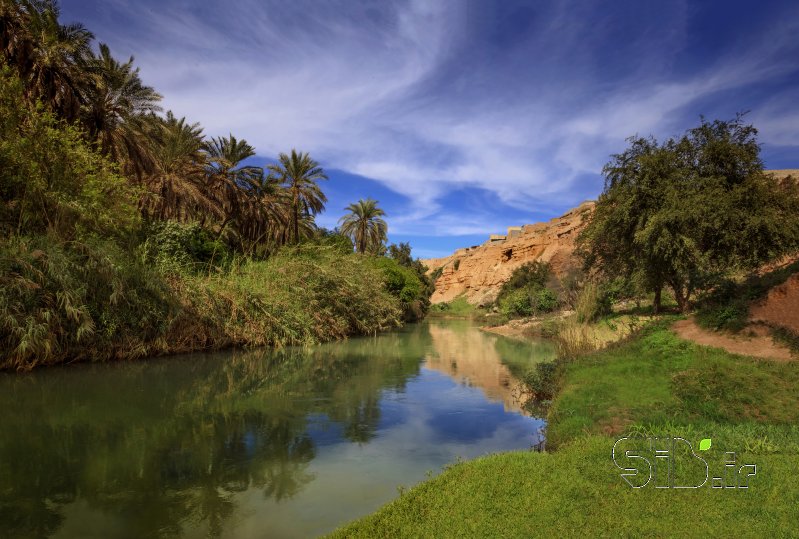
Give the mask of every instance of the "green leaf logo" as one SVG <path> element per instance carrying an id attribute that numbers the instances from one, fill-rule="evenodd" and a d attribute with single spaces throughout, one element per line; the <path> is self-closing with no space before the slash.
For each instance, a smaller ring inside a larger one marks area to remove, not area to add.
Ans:
<path id="1" fill-rule="evenodd" d="M 711 439 L 708 438 L 706 439 L 701 440 L 699 447 L 699 451 L 704 451 L 708 450 L 711 446 L 712 444 Z"/>

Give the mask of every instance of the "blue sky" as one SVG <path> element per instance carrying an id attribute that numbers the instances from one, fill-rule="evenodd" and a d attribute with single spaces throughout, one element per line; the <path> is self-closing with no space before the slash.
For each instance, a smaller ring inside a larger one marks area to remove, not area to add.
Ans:
<path id="1" fill-rule="evenodd" d="M 601 169 L 610 154 L 623 150 L 629 135 L 673 136 L 696 124 L 700 115 L 726 119 L 743 110 L 759 130 L 766 167 L 799 169 L 799 1 L 648 2 L 644 1 L 404 1 L 400 2 L 215 0 L 62 0 L 62 22 L 81 21 L 121 59 L 133 55 L 145 81 L 164 95 L 164 107 L 203 125 L 208 136 L 233 134 L 254 144 L 261 162 L 293 147 L 310 153 L 328 170 L 328 209 L 317 222 L 332 228 L 348 203 L 365 197 L 377 198 L 388 213 L 390 241 L 410 241 L 416 257 L 442 256 L 459 247 L 482 243 L 489 233 L 501 232 L 508 226 L 545 220 L 598 195 L 602 187 Z"/>

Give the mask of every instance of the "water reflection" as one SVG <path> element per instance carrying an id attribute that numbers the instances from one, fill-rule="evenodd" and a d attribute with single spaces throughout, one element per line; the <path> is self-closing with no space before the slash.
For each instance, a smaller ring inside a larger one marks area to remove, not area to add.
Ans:
<path id="1" fill-rule="evenodd" d="M 482 453 L 530 446 L 540 421 L 506 411 L 519 409 L 507 399 L 516 372 L 543 358 L 547 351 L 485 334 L 466 324 L 439 322 L 414 326 L 400 332 L 306 349 L 223 353 L 119 365 L 82 366 L 42 371 L 25 376 L 0 376 L 0 536 L 17 537 L 234 537 L 305 536 L 326 532 L 347 520 L 369 512 L 396 495 L 396 485 L 422 480 L 427 470 L 436 470 L 457 456 L 472 457 Z"/>
<path id="2" fill-rule="evenodd" d="M 551 359 L 554 355 L 554 347 L 549 342 L 526 343 L 478 331 L 467 321 L 452 320 L 447 324 L 432 324 L 429 329 L 433 349 L 427 354 L 425 366 L 444 373 L 464 384 L 478 386 L 488 398 L 497 402 L 502 402 L 508 411 L 521 412 L 522 408 L 519 399 L 519 380 L 526 370 L 535 362 Z"/>

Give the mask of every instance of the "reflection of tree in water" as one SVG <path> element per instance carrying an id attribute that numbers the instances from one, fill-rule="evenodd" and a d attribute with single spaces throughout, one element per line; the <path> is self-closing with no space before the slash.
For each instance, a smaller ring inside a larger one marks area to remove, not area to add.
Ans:
<path id="1" fill-rule="evenodd" d="M 380 393 L 382 389 L 402 390 L 408 377 L 417 373 L 426 335 L 421 332 L 358 340 L 304 350 L 264 351 L 100 367 L 91 366 L 42 372 L 20 378 L 8 376 L 0 379 L 0 529 L 0 537 L 44 537 L 54 534 L 63 524 L 62 506 L 81 499 L 92 509 L 116 517 L 125 525 L 125 535 L 141 537 L 178 537 L 186 527 L 205 527 L 209 536 L 217 537 L 236 516 L 236 494 L 255 487 L 271 500 L 288 500 L 314 479 L 307 469 L 317 452 L 308 430 L 308 415 L 321 414 L 342 425 L 344 438 L 362 444 L 373 438 L 380 421 Z"/>

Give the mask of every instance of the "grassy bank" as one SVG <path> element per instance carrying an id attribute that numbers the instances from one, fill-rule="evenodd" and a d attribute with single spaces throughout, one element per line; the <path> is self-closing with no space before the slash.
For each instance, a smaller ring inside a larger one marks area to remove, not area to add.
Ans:
<path id="1" fill-rule="evenodd" d="M 242 260 L 223 270 L 208 272 L 168 271 L 143 263 L 112 245 L 66 245 L 41 238 L 29 238 L 4 245 L 0 278 L 0 315 L 2 319 L 0 369 L 22 369 L 73 361 L 129 360 L 145 356 L 246 345 L 286 345 L 315 343 L 357 334 L 373 333 L 400 324 L 403 312 L 403 300 L 388 289 L 386 274 L 375 259 L 322 246 L 289 249 L 264 261 Z"/>
<path id="2" fill-rule="evenodd" d="M 798 363 L 774 363 L 736 356 L 683 341 L 669 332 L 667 319 L 606 350 L 568 362 L 561 370 L 558 393 L 549 413 L 548 437 L 554 453 L 516 452 L 490 456 L 454 466 L 436 478 L 414 488 L 376 513 L 339 530 L 335 536 L 495 536 L 518 537 L 543 536 L 701 536 L 715 533 L 720 529 L 735 530 L 736 536 L 757 537 L 773 534 L 788 536 L 795 531 L 796 508 L 799 503 L 799 488 L 792 480 L 799 452 L 799 408 L 795 405 L 799 373 Z M 712 438 L 712 447 L 704 454 L 712 474 L 720 471 L 725 451 L 735 451 L 739 463 L 755 463 L 759 468 L 747 491 L 704 488 L 679 490 L 647 488 L 632 490 L 622 479 L 610 456 L 614 443 L 622 434 L 681 436 L 693 442 L 695 449 L 701 439 Z"/>
<path id="3" fill-rule="evenodd" d="M 218 156 L 197 129 L 173 118 L 141 117 L 136 120 L 155 122 L 155 138 L 136 132 L 143 147 L 166 168 L 125 173 L 126 167 L 104 155 L 79 122 L 67 121 L 39 102 L 30 100 L 24 84 L 0 59 L 0 370 L 25 370 L 40 366 L 81 361 L 129 360 L 146 356 L 247 345 L 286 345 L 315 343 L 357 334 L 373 333 L 424 315 L 430 293 L 421 268 L 410 256 L 410 247 L 390 249 L 389 257 L 375 252 L 354 254 L 351 238 L 316 227 L 313 213 L 304 214 L 303 234 L 289 235 L 287 181 L 265 176 L 263 170 L 243 166 L 234 170 L 224 156 Z M 146 183 L 161 186 L 148 193 Z M 311 187 L 308 195 L 324 197 Z"/>

